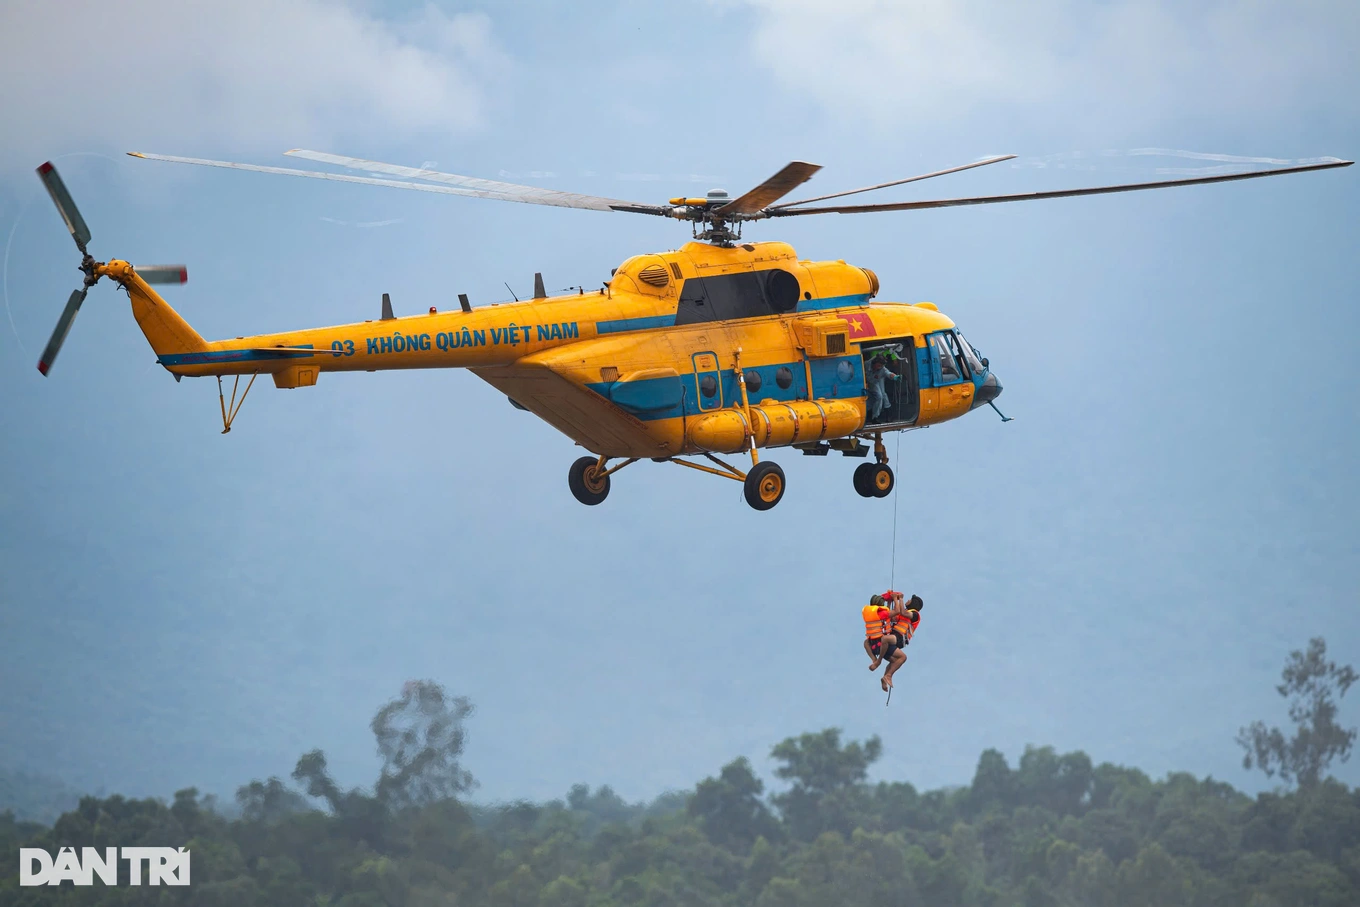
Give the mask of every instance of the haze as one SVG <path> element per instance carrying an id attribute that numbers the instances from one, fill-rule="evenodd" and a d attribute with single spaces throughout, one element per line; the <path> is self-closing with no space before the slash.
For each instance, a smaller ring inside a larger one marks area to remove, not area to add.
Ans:
<path id="1" fill-rule="evenodd" d="M 630 801 L 692 784 L 739 754 L 766 770 L 771 744 L 828 725 L 885 741 L 877 772 L 925 787 L 968 782 L 981 749 L 1047 744 L 1161 774 L 1177 768 L 1259 790 L 1232 739 L 1242 724 L 1285 717 L 1274 687 L 1287 652 L 1323 635 L 1337 662 L 1360 664 L 1358 425 L 1351 361 L 1358 326 L 1360 171 L 1352 169 L 1133 195 L 748 225 L 746 238 L 787 240 L 807 259 L 842 259 L 877 271 L 887 300 L 936 302 L 990 360 L 1005 386 L 1000 409 L 888 441 L 899 481 L 896 503 L 855 496 L 849 459 L 776 452 L 790 487 L 776 511 L 751 512 L 735 484 L 653 463 L 629 468 L 599 508 L 579 506 L 565 485 L 574 444 L 466 372 L 324 375 L 316 388 L 283 392 L 258 381 L 230 435 L 222 436 L 214 381 L 174 381 L 159 366 L 113 285 L 93 290 L 49 379 L 33 366 L 77 277 L 78 255 L 32 169 L 53 159 L 92 229 L 95 257 L 188 264 L 190 283 L 164 295 L 208 339 L 377 317 L 383 291 L 400 314 L 504 300 L 543 273 L 549 289 L 598 286 L 629 255 L 679 246 L 689 233 L 677 222 L 150 163 L 123 156 L 133 150 L 290 166 L 282 151 L 302 147 L 651 203 L 721 187 L 736 195 L 796 158 L 824 165 L 807 194 L 823 194 L 1012 152 L 1018 160 L 882 193 L 881 202 L 1157 179 L 1164 172 L 1359 153 L 1355 3 L 1043 3 L 1005 14 L 985 3 L 811 4 L 733 2 L 519 7 L 250 0 L 212 8 L 140 0 L 86 35 L 102 4 L 20 2 L 0 11 L 0 237 L 5 243 L 0 385 L 0 767 L 52 775 L 79 789 L 162 796 L 189 785 L 226 795 L 251 779 L 288 774 L 300 753 L 319 746 L 344 784 L 375 777 L 370 716 L 410 678 L 431 678 L 475 702 L 466 758 L 482 801 L 563 796 L 573 783 L 610 784 Z M 888 709 L 860 651 L 859 605 L 891 581 L 926 599 L 925 620 Z"/>

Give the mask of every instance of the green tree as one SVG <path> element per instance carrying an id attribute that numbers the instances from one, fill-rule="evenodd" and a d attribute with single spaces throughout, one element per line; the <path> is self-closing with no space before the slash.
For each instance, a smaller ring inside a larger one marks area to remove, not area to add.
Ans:
<path id="1" fill-rule="evenodd" d="M 990 809 L 1009 809 L 1013 801 L 1016 784 L 1014 774 L 1008 766 L 1005 756 L 997 749 L 987 749 L 980 757 L 969 793 L 969 805 L 974 814 L 984 812 Z"/>
<path id="2" fill-rule="evenodd" d="M 1326 642 L 1320 637 L 1311 640 L 1306 651 L 1292 651 L 1282 673 L 1283 682 L 1275 688 L 1281 696 L 1290 699 L 1289 716 L 1296 728 L 1293 737 L 1287 739 L 1279 728 L 1268 728 L 1260 720 L 1240 730 L 1237 741 L 1245 751 L 1243 766 L 1249 769 L 1259 767 L 1269 778 L 1277 774 L 1286 782 L 1295 781 L 1302 787 L 1311 787 L 1321 779 L 1334 759 L 1347 760 L 1357 733 L 1357 728 L 1343 728 L 1336 721 L 1338 702 L 1358 677 L 1350 666 L 1340 666 L 1326 659 Z"/>
<path id="3" fill-rule="evenodd" d="M 778 824 L 761 798 L 764 787 L 763 782 L 755 776 L 747 759 L 742 756 L 723 767 L 718 777 L 710 777 L 699 783 L 687 807 L 688 814 L 698 820 L 708 838 L 716 844 L 746 851 L 760 836 L 770 840 L 779 834 Z"/>
<path id="4" fill-rule="evenodd" d="M 309 807 L 304 797 L 286 786 L 276 777 L 272 777 L 266 782 L 255 780 L 237 789 L 236 798 L 244 819 L 252 821 L 274 822 L 288 815 L 307 810 Z"/>
<path id="5" fill-rule="evenodd" d="M 1024 802 L 1044 807 L 1060 815 L 1080 813 L 1089 805 L 1094 787 L 1094 770 L 1090 759 L 1085 753 L 1078 751 L 1059 756 L 1052 747 L 1040 747 L 1026 746 L 1013 781 Z"/>
<path id="6" fill-rule="evenodd" d="M 828 728 L 819 733 L 804 734 L 797 738 L 787 738 L 772 749 L 771 756 L 784 764 L 775 770 L 775 776 L 792 782 L 796 788 L 816 794 L 826 794 L 866 780 L 868 767 L 882 755 L 881 739 L 875 735 L 863 743 L 853 742 L 841 747 L 839 728 Z"/>
<path id="7" fill-rule="evenodd" d="M 1157 844 L 1153 843 L 1141 851 L 1135 861 L 1126 861 L 1119 867 L 1116 878 L 1116 903 L 1122 907 L 1178 907 L 1191 904 L 1192 894 L 1190 884 L 1184 873 L 1174 860 Z"/>
<path id="8" fill-rule="evenodd" d="M 792 833 L 803 840 L 811 840 L 826 830 L 852 831 L 855 823 L 846 819 L 857 810 L 854 794 L 864 783 L 869 765 L 878 759 L 882 751 L 881 739 L 875 735 L 863 743 L 853 742 L 841 746 L 840 729 L 830 728 L 818 733 L 810 733 L 784 740 L 772 749 L 771 756 L 782 764 L 775 771 L 776 777 L 793 782 L 791 789 L 771 798 L 782 814 Z"/>
<path id="9" fill-rule="evenodd" d="M 438 683 L 422 680 L 405 683 L 401 696 L 382 707 L 372 720 L 371 727 L 384 763 L 376 788 L 377 799 L 397 808 L 453 798 L 473 787 L 475 783 L 471 773 L 462 768 L 460 760 L 466 741 L 464 722 L 474 711 L 467 697 L 450 697 Z"/>

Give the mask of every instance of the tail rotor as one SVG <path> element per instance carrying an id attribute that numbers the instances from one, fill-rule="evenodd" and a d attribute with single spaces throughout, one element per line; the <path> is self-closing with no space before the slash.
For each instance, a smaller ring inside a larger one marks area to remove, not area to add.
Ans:
<path id="1" fill-rule="evenodd" d="M 92 237 L 90 231 L 54 165 L 49 161 L 37 168 L 37 174 L 48 192 L 82 256 L 80 270 L 85 274 L 83 286 L 72 293 L 60 317 L 37 366 L 41 375 L 47 375 L 68 334 L 89 290 L 103 275 L 103 262 L 96 261 L 86 249 Z M 133 269 L 144 282 L 151 284 L 183 284 L 187 282 L 187 269 L 181 265 L 158 265 Z"/>
<path id="2" fill-rule="evenodd" d="M 54 166 L 50 161 L 37 168 L 38 175 L 49 193 L 81 253 L 87 254 L 86 248 L 91 238 L 89 229 Z"/>

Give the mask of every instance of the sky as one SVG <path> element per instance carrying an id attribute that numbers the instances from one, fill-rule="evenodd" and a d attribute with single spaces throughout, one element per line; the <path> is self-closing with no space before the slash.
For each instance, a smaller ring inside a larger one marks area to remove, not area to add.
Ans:
<path id="1" fill-rule="evenodd" d="M 675 222 L 138 161 L 122 152 L 141 151 L 291 166 L 283 151 L 301 147 L 651 203 L 721 187 L 736 195 L 795 159 L 824 165 L 807 189 L 833 192 L 1009 153 L 1016 160 L 881 193 L 883 201 L 1066 188 L 1360 152 L 1360 7 L 1348 2 L 901 2 L 721 2 L 486 5 L 250 0 L 228 5 L 129 0 L 110 18 L 103 3 L 18 0 L 0 10 L 0 283 L 0 768 L 46 773 L 78 789 L 161 796 L 190 785 L 228 797 L 241 783 L 290 772 L 299 754 L 321 747 L 342 784 L 371 784 L 379 768 L 368 720 L 412 678 L 429 678 L 474 701 L 466 757 L 481 802 L 562 797 L 573 783 L 608 784 L 632 801 L 687 787 L 744 754 L 769 778 L 771 745 L 826 726 L 885 742 L 873 776 L 933 787 L 969 782 L 982 749 L 1050 745 L 1161 774 L 1183 770 L 1259 791 L 1272 782 L 1244 770 L 1234 736 L 1251 720 L 1286 721 L 1275 687 L 1288 652 L 1321 635 L 1337 661 L 1360 665 L 1359 425 L 1349 366 L 1360 321 L 1360 171 L 1354 168 L 1219 185 L 1081 199 L 751 224 L 747 238 L 789 241 L 806 259 L 844 259 L 877 272 L 885 300 L 936 302 L 990 360 L 1005 387 L 1000 409 L 889 439 L 897 495 L 865 501 L 851 490 L 852 459 L 773 453 L 790 485 L 775 511 L 752 512 L 736 484 L 648 462 L 617 475 L 606 503 L 586 509 L 566 489 L 574 443 L 464 371 L 324 374 L 316 387 L 283 392 L 257 382 L 230 435 L 222 435 L 214 382 L 166 375 L 112 285 L 93 289 L 49 378 L 33 366 L 77 277 L 78 255 L 32 169 L 54 160 L 91 227 L 95 257 L 188 264 L 190 283 L 164 295 L 207 338 L 375 318 L 385 291 L 399 314 L 525 295 L 537 270 L 551 290 L 599 283 L 629 255 L 678 247 L 689 234 Z M 860 649 L 859 605 L 891 582 L 925 598 L 924 620 L 888 709 Z M 1335 773 L 1360 784 L 1360 758 Z M 1354 695 L 1340 717 L 1360 724 Z"/>

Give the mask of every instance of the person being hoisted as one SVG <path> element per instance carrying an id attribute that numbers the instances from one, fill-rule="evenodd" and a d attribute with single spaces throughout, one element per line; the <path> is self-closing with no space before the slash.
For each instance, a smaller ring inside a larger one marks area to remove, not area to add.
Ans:
<path id="1" fill-rule="evenodd" d="M 897 647 L 902 648 L 908 645 L 921 620 L 920 612 L 923 607 L 923 600 L 914 593 L 910 600 L 904 601 L 904 595 L 890 591 L 884 593 L 885 603 L 893 615 L 890 632 L 894 635 Z"/>
<path id="2" fill-rule="evenodd" d="M 880 683 L 885 693 L 891 686 L 891 677 L 905 660 L 905 655 L 897 644 L 897 635 L 891 629 L 895 616 L 882 595 L 873 595 L 869 604 L 862 608 L 865 631 L 864 649 L 871 659 L 869 669 L 874 672 L 885 659 L 889 664 Z"/>
<path id="3" fill-rule="evenodd" d="M 905 600 L 901 593 L 890 590 L 875 598 L 882 600 L 889 615 L 886 619 L 886 626 L 883 644 L 889 647 L 894 654 L 881 682 L 885 691 L 893 686 L 892 677 L 906 661 L 905 649 L 914 635 L 921 621 L 920 612 L 923 607 L 923 600 L 914 593 L 910 600 Z"/>

